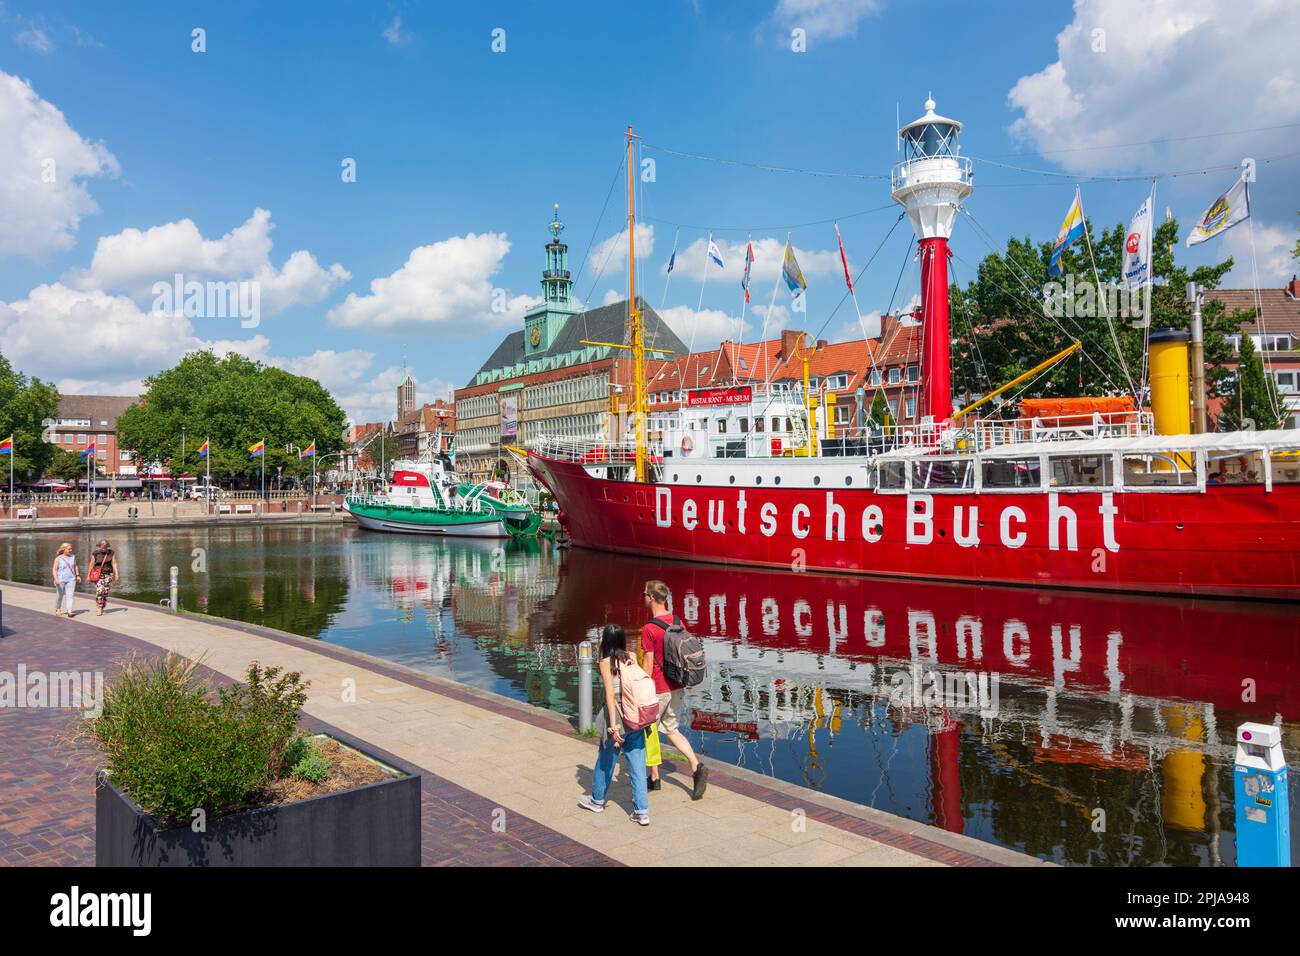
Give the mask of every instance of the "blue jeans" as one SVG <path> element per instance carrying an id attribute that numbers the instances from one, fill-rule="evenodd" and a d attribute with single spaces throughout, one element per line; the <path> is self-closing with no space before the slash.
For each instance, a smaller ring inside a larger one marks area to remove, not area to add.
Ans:
<path id="1" fill-rule="evenodd" d="M 626 733 L 621 749 L 627 761 L 631 783 L 634 809 L 638 812 L 649 813 L 644 728 Z M 618 755 L 613 738 L 607 735 L 600 746 L 596 763 L 593 772 L 591 797 L 597 803 L 604 804 Z"/>

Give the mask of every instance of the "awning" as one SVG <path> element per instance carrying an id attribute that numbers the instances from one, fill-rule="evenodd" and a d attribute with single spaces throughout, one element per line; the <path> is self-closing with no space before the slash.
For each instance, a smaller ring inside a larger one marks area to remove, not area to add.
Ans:
<path id="1" fill-rule="evenodd" d="M 119 478 L 115 479 L 107 478 L 94 478 L 92 487 L 96 489 L 123 489 L 128 490 L 141 488 L 142 484 L 141 480 L 137 478 Z"/>

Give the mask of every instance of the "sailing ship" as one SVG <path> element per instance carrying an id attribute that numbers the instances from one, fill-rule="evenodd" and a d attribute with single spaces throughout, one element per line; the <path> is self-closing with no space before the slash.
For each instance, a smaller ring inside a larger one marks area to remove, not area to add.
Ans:
<path id="1" fill-rule="evenodd" d="M 560 521 L 575 546 L 683 560 L 879 576 L 1152 593 L 1300 600 L 1300 430 L 1189 433 L 1188 334 L 1169 329 L 1151 333 L 1152 410 L 1067 414 L 1014 421 L 977 419 L 969 407 L 953 414 L 950 388 L 947 251 L 956 211 L 972 190 L 971 161 L 959 153 L 960 123 L 937 114 L 931 99 L 923 116 L 899 130 L 905 153 L 892 173 L 893 192 L 917 233 L 921 269 L 922 373 L 920 424 L 886 427 L 866 441 L 829 453 L 833 427 L 808 386 L 760 382 L 717 396 L 704 389 L 686 393 L 683 439 L 678 448 L 651 446 L 646 439 L 646 352 L 636 286 L 633 132 L 628 128 L 629 337 L 634 376 L 632 441 L 583 442 L 546 437 L 527 451 L 527 466 L 560 504 Z M 775 416 L 789 421 L 780 442 L 741 424 Z M 1016 379 L 1023 380 L 1074 348 Z"/>
<path id="2" fill-rule="evenodd" d="M 345 497 L 344 506 L 362 528 L 375 531 L 477 538 L 504 538 L 536 534 L 540 527 L 541 517 L 524 497 L 504 486 L 463 482 L 454 473 L 446 456 L 439 455 L 425 460 L 398 460 L 393 463 L 391 480 L 382 490 L 372 493 L 355 492 Z"/>

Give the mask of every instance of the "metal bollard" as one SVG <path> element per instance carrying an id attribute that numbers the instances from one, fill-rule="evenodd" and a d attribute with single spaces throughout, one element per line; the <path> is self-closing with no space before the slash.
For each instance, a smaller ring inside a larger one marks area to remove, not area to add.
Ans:
<path id="1" fill-rule="evenodd" d="M 591 730 L 593 725 L 592 700 L 592 668 L 594 656 L 594 643 L 589 640 L 584 640 L 577 646 L 578 664 L 578 683 L 579 733 L 585 733 Z"/>
<path id="2" fill-rule="evenodd" d="M 177 612 L 178 608 L 178 566 L 171 566 L 170 571 L 169 608 L 172 612 Z"/>

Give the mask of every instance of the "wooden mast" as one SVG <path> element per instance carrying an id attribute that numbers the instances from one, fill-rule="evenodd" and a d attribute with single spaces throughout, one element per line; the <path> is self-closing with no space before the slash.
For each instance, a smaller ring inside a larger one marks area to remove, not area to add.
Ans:
<path id="1" fill-rule="evenodd" d="M 635 181 L 634 134 L 630 123 L 626 133 L 627 146 L 628 226 L 629 322 L 634 371 L 634 395 L 633 404 L 635 428 L 635 476 L 637 482 L 646 482 L 646 394 L 643 317 L 637 303 L 636 290 L 636 268 L 634 235 L 635 221 L 634 192 Z"/>

